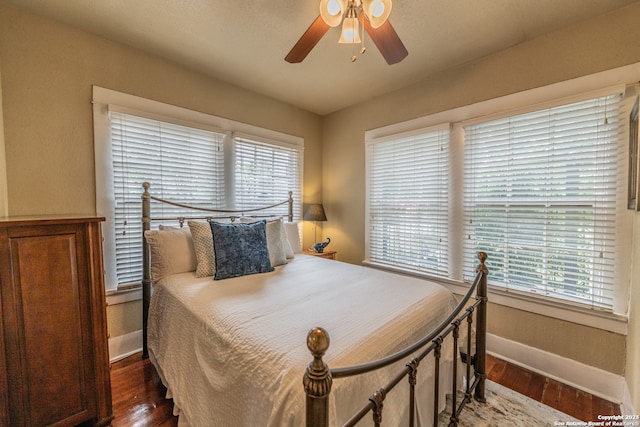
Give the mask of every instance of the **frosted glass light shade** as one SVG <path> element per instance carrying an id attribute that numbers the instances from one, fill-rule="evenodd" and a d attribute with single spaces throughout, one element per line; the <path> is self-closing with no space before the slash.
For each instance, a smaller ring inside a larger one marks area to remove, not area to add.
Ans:
<path id="1" fill-rule="evenodd" d="M 342 30 L 340 40 L 339 38 L 339 43 L 361 43 L 361 37 L 360 39 L 359 29 L 358 18 L 345 18 L 343 22 Z"/>
<path id="2" fill-rule="evenodd" d="M 392 5 L 392 0 L 362 0 L 362 4 L 363 10 L 369 19 L 370 23 L 373 28 L 378 28 L 385 23 L 391 13 Z"/>
<path id="3" fill-rule="evenodd" d="M 347 3 L 348 0 L 321 0 L 319 8 L 320 14 L 327 25 L 334 27 L 338 26 L 342 22 L 342 18 L 346 9 Z"/>

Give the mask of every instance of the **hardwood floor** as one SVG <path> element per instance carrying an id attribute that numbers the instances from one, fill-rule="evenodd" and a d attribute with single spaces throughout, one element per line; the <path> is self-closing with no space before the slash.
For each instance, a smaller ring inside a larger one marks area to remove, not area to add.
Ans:
<path id="1" fill-rule="evenodd" d="M 177 427 L 177 417 L 173 417 L 173 401 L 165 398 L 166 389 L 163 385 L 154 367 L 148 359 L 142 359 L 141 352 L 120 361 L 113 363 L 111 371 L 112 399 L 115 416 L 111 427 L 149 427 L 153 426 L 172 427 Z"/>
<path id="2" fill-rule="evenodd" d="M 544 404 L 583 421 L 597 421 L 597 415 L 620 415 L 620 406 L 610 402 L 536 373 L 524 369 L 516 365 L 493 357 L 488 354 L 486 363 L 487 378 Z"/>
<path id="3" fill-rule="evenodd" d="M 111 427 L 145 427 L 152 426 L 177 427 L 177 417 L 172 416 L 173 402 L 165 398 L 166 390 L 162 384 L 154 367 L 148 359 L 142 360 L 140 353 L 112 364 L 111 377 L 113 401 L 115 417 Z M 535 373 L 523 369 L 515 365 L 487 355 L 487 378 L 527 396 L 583 421 L 596 421 L 598 415 L 620 415 L 619 406 Z"/>

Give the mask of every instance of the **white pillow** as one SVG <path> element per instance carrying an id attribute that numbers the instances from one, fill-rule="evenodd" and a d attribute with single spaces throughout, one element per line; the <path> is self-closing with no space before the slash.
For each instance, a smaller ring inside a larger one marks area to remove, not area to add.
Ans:
<path id="1" fill-rule="evenodd" d="M 211 227 L 208 222 L 188 221 L 188 225 L 191 232 L 194 250 L 197 262 L 196 277 L 202 277 L 213 276 L 215 273 L 215 257 Z"/>
<path id="2" fill-rule="evenodd" d="M 291 259 L 294 258 L 295 253 L 288 238 L 284 220 L 283 219 L 281 228 L 282 232 L 282 242 L 284 247 L 285 253 L 287 259 Z"/>
<path id="3" fill-rule="evenodd" d="M 150 253 L 150 262 L 151 266 L 150 271 L 153 284 L 168 275 L 192 271 L 196 270 L 197 260 L 191 235 L 188 229 L 165 229 L 161 230 L 149 230 L 145 231 L 145 237 L 149 245 Z"/>
<path id="4" fill-rule="evenodd" d="M 293 254 L 297 254 L 302 252 L 302 248 L 300 238 L 299 222 L 295 221 L 293 222 L 284 222 L 284 228 L 287 240 L 291 249 L 291 257 L 293 257 Z"/>

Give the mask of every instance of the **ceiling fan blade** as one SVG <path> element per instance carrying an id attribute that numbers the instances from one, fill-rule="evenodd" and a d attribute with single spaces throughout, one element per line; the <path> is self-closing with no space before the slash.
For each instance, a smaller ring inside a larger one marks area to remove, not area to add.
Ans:
<path id="1" fill-rule="evenodd" d="M 404 59 L 408 54 L 408 52 L 394 29 L 388 20 L 378 28 L 373 28 L 367 18 L 361 12 L 360 17 L 360 21 L 364 27 L 367 33 L 377 47 L 388 64 L 390 65 L 398 63 Z"/>
<path id="2" fill-rule="evenodd" d="M 327 24 L 320 15 L 315 20 L 297 42 L 285 58 L 286 61 L 290 63 L 301 63 L 318 42 L 331 27 Z"/>

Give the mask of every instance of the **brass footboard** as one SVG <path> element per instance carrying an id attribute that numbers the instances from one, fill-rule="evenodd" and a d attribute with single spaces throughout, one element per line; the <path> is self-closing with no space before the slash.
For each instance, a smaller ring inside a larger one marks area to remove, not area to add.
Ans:
<path id="1" fill-rule="evenodd" d="M 374 371 L 412 356 L 404 368 L 383 387 L 373 392 L 366 404 L 346 422 L 342 426 L 354 426 L 370 412 L 376 427 L 382 425 L 383 403 L 386 397 L 404 378 L 408 378 L 409 390 L 409 427 L 415 426 L 415 389 L 420 362 L 431 353 L 434 357 L 434 389 L 433 426 L 438 426 L 440 360 L 443 343 L 448 336 L 452 336 L 453 346 L 453 379 L 451 411 L 449 426 L 456 426 L 462 409 L 473 397 L 480 402 L 485 402 L 485 391 L 487 280 L 486 253 L 481 252 L 477 255 L 480 262 L 477 268 L 475 280 L 467 293 L 454 310 L 437 328 L 421 340 L 399 352 L 382 359 L 365 364 L 342 368 L 330 369 L 322 358 L 329 347 L 329 334 L 323 328 L 313 328 L 307 336 L 307 345 L 313 356 L 313 360 L 308 366 L 304 375 L 303 382 L 306 395 L 306 427 L 327 427 L 329 423 L 329 408 L 328 404 L 333 380 Z M 466 368 L 466 383 L 462 400 L 459 404 L 457 395 L 458 353 L 460 329 L 465 321 L 467 330 L 466 347 L 463 358 Z M 476 332 L 475 355 L 472 350 L 472 332 L 474 312 L 476 319 Z M 464 309 L 475 291 L 476 302 Z M 472 366 L 474 379 L 471 383 Z"/>

